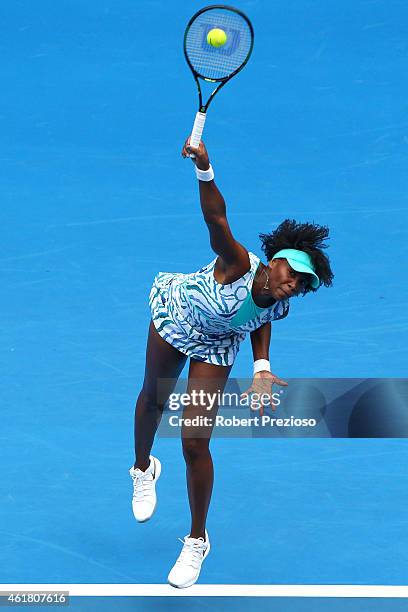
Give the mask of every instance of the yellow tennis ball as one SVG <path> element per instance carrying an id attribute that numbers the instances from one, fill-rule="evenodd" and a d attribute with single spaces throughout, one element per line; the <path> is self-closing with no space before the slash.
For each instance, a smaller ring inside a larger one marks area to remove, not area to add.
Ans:
<path id="1" fill-rule="evenodd" d="M 226 44 L 227 38 L 225 31 L 219 28 L 215 28 L 211 30 L 210 30 L 207 35 L 207 40 L 208 44 L 212 46 L 217 48 L 222 46 Z"/>

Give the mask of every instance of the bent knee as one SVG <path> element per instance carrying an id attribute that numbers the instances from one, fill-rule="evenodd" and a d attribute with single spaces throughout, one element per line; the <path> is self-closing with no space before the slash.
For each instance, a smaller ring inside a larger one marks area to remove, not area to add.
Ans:
<path id="1" fill-rule="evenodd" d="M 159 396 L 155 389 L 150 389 L 143 387 L 140 392 L 137 401 L 137 406 L 144 411 L 150 412 L 154 412 L 158 409 L 163 410 L 165 404 L 165 400 Z"/>
<path id="2" fill-rule="evenodd" d="M 182 441 L 183 454 L 185 459 L 187 463 L 192 463 L 198 459 L 204 456 L 209 454 L 209 439 L 205 438 L 183 438 Z"/>

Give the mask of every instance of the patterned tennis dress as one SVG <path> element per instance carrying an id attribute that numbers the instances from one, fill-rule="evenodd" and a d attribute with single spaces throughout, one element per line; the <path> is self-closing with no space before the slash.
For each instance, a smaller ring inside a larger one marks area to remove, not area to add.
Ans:
<path id="1" fill-rule="evenodd" d="M 196 272 L 187 274 L 160 272 L 155 276 L 149 299 L 153 322 L 158 332 L 164 339 L 181 352 L 197 360 L 217 365 L 228 366 L 233 364 L 241 343 L 245 336 L 267 322 L 285 317 L 289 310 L 289 300 L 281 300 L 266 308 L 261 308 L 254 303 L 251 292 L 253 281 L 261 259 L 249 251 L 250 270 L 240 278 L 232 283 L 224 285 L 217 282 L 214 277 L 214 269 L 217 258 Z"/>

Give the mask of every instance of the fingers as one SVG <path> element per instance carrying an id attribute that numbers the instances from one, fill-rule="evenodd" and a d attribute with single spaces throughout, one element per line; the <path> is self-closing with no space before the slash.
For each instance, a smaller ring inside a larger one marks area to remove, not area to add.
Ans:
<path id="1" fill-rule="evenodd" d="M 272 412 L 275 412 L 280 401 L 274 402 L 273 391 L 273 385 L 276 384 L 284 387 L 288 386 L 288 382 L 278 377 L 272 373 L 264 373 L 262 372 L 255 376 L 251 386 L 240 394 L 241 400 L 251 395 L 257 394 L 258 399 L 252 397 L 249 406 L 251 411 L 259 411 L 260 416 L 263 416 L 265 407 L 269 406 Z"/>
<path id="2" fill-rule="evenodd" d="M 190 137 L 191 139 L 190 135 L 186 140 L 183 146 L 182 151 L 182 157 L 184 158 L 188 157 L 192 154 L 196 156 L 202 154 L 204 149 L 205 152 L 205 150 L 204 144 L 201 140 L 198 147 L 192 147 L 190 144 Z"/>
<path id="3" fill-rule="evenodd" d="M 183 158 L 189 157 L 190 149 L 190 137 L 188 137 L 185 142 L 182 149 L 182 154 Z"/>
<path id="4" fill-rule="evenodd" d="M 274 412 L 276 411 L 278 404 L 275 404 L 273 400 L 272 399 L 271 406 L 271 411 Z"/>
<path id="5" fill-rule="evenodd" d="M 241 398 L 245 398 L 252 394 L 252 396 L 249 406 L 252 412 L 259 411 L 259 416 L 263 416 L 266 408 L 269 407 L 272 412 L 275 412 L 279 404 L 279 400 L 275 403 L 273 395 L 273 385 L 276 384 L 284 387 L 288 386 L 288 382 L 269 372 L 262 372 L 255 375 L 252 385 L 245 391 L 241 393 Z M 257 394 L 257 400 L 253 395 Z"/>
<path id="6" fill-rule="evenodd" d="M 277 384 L 281 386 L 288 386 L 288 383 L 282 379 L 275 377 L 274 376 L 273 384 Z"/>
<path id="7" fill-rule="evenodd" d="M 273 401 L 272 384 L 272 380 L 257 379 L 255 384 L 251 385 L 252 386 L 241 394 L 241 398 L 245 398 L 252 395 L 249 405 L 251 411 L 259 411 L 260 416 L 263 416 L 265 408 L 269 406 L 273 412 L 276 410 L 276 406 Z"/>
<path id="8" fill-rule="evenodd" d="M 251 399 L 249 401 L 249 406 L 250 410 L 255 412 L 259 410 L 261 416 L 263 415 L 265 406 L 270 406 L 273 411 L 273 400 L 271 392 L 261 388 L 253 386 L 246 391 L 241 394 L 241 400 L 251 395 Z"/>
<path id="9" fill-rule="evenodd" d="M 240 396 L 241 398 L 246 397 L 254 391 L 254 387 L 252 386 L 250 386 L 246 391 L 242 392 Z"/>

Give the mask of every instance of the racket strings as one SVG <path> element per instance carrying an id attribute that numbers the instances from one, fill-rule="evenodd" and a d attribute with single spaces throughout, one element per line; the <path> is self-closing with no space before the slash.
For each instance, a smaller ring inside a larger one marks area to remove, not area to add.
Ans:
<path id="1" fill-rule="evenodd" d="M 217 80 L 226 78 L 241 67 L 247 59 L 252 47 L 252 31 L 247 21 L 240 14 L 224 9 L 211 9 L 199 15 L 192 23 L 186 35 L 185 47 L 188 58 L 196 72 L 205 78 Z M 216 27 L 225 31 L 227 38 L 225 45 L 218 47 L 211 46 L 207 41 L 208 32 Z"/>

